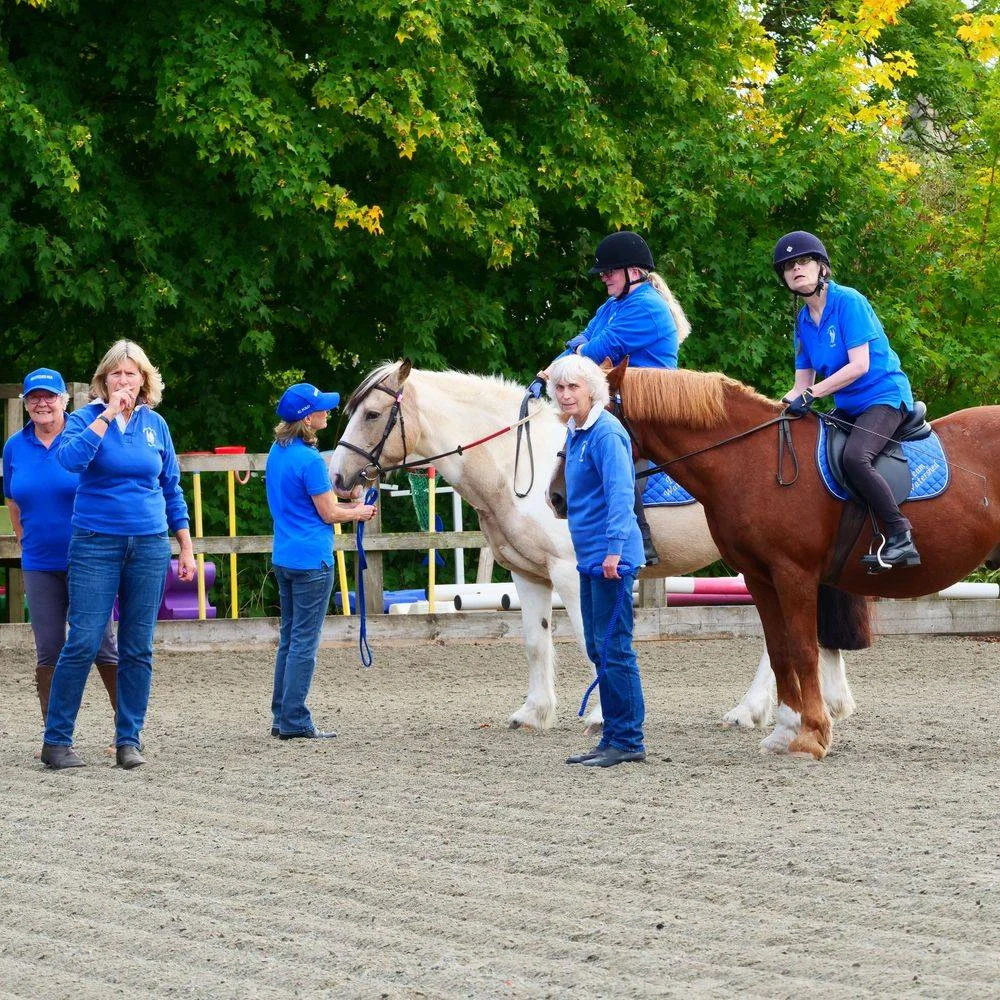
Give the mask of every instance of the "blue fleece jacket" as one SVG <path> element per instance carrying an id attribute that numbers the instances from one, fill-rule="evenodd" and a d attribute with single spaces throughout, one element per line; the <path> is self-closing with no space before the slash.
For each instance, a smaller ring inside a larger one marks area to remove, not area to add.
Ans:
<path id="1" fill-rule="evenodd" d="M 595 405 L 580 428 L 571 420 L 567 437 L 565 467 L 569 526 L 580 571 L 586 573 L 601 565 L 607 555 L 619 555 L 622 561 L 638 568 L 644 565 L 644 548 L 634 509 L 634 492 L 635 476 L 628 436 L 621 423 L 610 413 Z"/>
<path id="2" fill-rule="evenodd" d="M 67 570 L 73 504 L 80 476 L 64 469 L 57 460 L 58 436 L 48 448 L 38 440 L 33 423 L 29 423 L 6 442 L 3 449 L 4 495 L 18 504 L 23 531 L 21 565 L 23 570 L 56 572 Z"/>
<path id="3" fill-rule="evenodd" d="M 676 369 L 678 362 L 678 334 L 675 322 L 665 299 L 647 282 L 643 282 L 623 300 L 611 297 L 601 306 L 583 332 L 588 341 L 579 352 L 599 364 L 607 357 L 616 365 L 628 354 L 630 367 L 650 367 Z"/>
<path id="4" fill-rule="evenodd" d="M 115 420 L 102 437 L 88 427 L 105 408 L 104 402 L 96 401 L 68 415 L 66 428 L 57 445 L 58 460 L 67 470 L 81 475 L 71 520 L 74 527 L 105 534 L 122 536 L 155 534 L 187 528 L 189 523 L 186 503 L 180 484 L 180 468 L 167 425 L 163 418 L 148 406 L 137 407 L 123 431 Z"/>

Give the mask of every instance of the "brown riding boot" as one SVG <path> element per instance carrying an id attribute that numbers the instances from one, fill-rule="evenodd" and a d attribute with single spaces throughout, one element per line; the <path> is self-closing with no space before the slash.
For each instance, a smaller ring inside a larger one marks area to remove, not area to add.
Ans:
<path id="1" fill-rule="evenodd" d="M 42 665 L 37 665 L 35 671 L 36 688 L 38 695 L 43 723 L 45 723 L 52 680 L 54 672 L 54 666 Z"/>
<path id="2" fill-rule="evenodd" d="M 103 664 L 95 664 L 107 692 L 115 717 L 117 716 L 117 664 Z M 115 756 L 116 750 L 114 738 L 112 742 L 105 750 L 105 756 Z M 114 733 L 115 739 L 118 734 Z"/>

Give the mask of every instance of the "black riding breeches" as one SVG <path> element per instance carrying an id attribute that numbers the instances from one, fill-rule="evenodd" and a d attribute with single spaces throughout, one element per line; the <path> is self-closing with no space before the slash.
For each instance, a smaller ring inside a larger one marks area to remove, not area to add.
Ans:
<path id="1" fill-rule="evenodd" d="M 905 417 L 905 407 L 895 408 L 888 405 L 875 405 L 857 416 L 843 451 L 843 467 L 858 492 L 871 507 L 882 524 L 887 537 L 911 529 L 911 524 L 900 512 L 886 481 L 873 467 L 874 460 L 885 447 L 888 439 L 894 435 Z"/>

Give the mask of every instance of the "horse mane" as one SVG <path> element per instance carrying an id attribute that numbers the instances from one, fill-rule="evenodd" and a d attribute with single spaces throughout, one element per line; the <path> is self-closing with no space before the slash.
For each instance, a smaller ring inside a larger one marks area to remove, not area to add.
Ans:
<path id="1" fill-rule="evenodd" d="M 719 372 L 699 372 L 683 369 L 671 370 L 647 368 L 629 368 L 625 371 L 622 394 L 626 417 L 638 420 L 660 420 L 697 430 L 717 427 L 726 417 L 726 395 L 733 394 L 768 404 L 769 408 L 780 409 L 779 405 L 748 386 Z"/>
<path id="2" fill-rule="evenodd" d="M 450 380 L 449 392 L 456 401 L 477 402 L 481 404 L 488 399 L 493 399 L 498 391 L 507 390 L 523 394 L 524 387 L 498 375 L 484 375 L 455 370 L 433 371 L 413 368 L 409 377 L 417 376 L 421 378 L 441 379 Z M 382 363 L 368 374 L 350 396 L 345 407 L 348 419 L 376 385 L 386 381 L 388 387 L 394 389 L 398 388 L 398 372 L 403 361 Z"/>
<path id="3" fill-rule="evenodd" d="M 349 419 L 356 409 L 374 387 L 381 382 L 386 380 L 398 371 L 403 361 L 385 362 L 373 369 L 363 380 L 349 397 L 345 409 L 346 414 Z"/>

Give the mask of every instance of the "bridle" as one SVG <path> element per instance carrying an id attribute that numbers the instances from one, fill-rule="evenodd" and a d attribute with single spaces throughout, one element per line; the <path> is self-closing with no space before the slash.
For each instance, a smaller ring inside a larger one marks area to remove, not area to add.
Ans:
<path id="1" fill-rule="evenodd" d="M 407 464 L 385 468 L 380 463 L 383 450 L 397 422 L 399 423 L 403 444 L 403 459 L 408 452 L 402 406 L 403 389 L 393 390 L 380 383 L 372 387 L 372 391 L 376 389 L 384 392 L 393 397 L 393 403 L 389 411 L 385 427 L 380 440 L 370 452 L 340 438 L 335 447 L 343 447 L 359 455 L 369 463 L 360 471 L 359 476 L 368 483 L 384 477 L 387 473 L 406 468 Z"/>
<path id="2" fill-rule="evenodd" d="M 481 438 L 432 456 L 407 462 L 405 458 L 409 451 L 406 436 L 402 405 L 403 387 L 393 390 L 379 382 L 370 388 L 358 403 L 359 407 L 371 390 L 378 389 L 393 397 L 393 402 L 380 440 L 371 451 L 367 451 L 341 438 L 335 447 L 343 447 L 359 455 L 369 463 L 357 474 L 368 484 L 391 473 L 426 467 L 440 459 L 454 455 L 462 456 L 464 452 L 501 436 L 516 428 L 518 432 L 518 450 L 520 446 L 520 432 L 543 408 L 527 413 L 524 403 L 517 422 L 503 427 Z M 380 461 L 385 445 L 398 421 L 402 437 L 404 462 L 384 468 Z M 528 493 L 522 494 L 515 490 L 517 496 L 524 498 Z M 532 484 L 534 480 L 533 462 L 532 458 Z M 531 451 L 529 436 L 529 455 Z"/>

